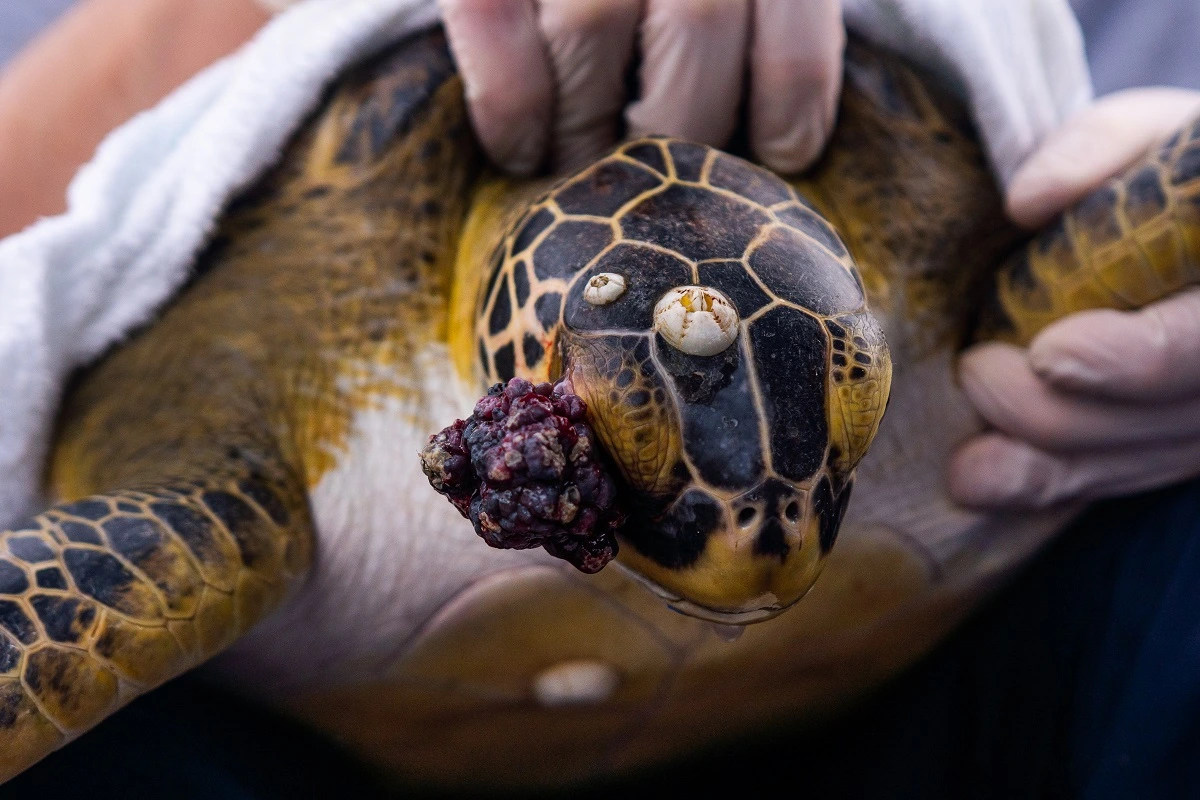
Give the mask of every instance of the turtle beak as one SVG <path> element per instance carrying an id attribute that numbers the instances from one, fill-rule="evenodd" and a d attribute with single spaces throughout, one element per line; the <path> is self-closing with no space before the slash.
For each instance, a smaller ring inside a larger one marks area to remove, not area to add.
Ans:
<path id="1" fill-rule="evenodd" d="M 644 584 L 681 613 L 718 623 L 740 625 L 771 619 L 801 599 L 815 583 L 841 517 L 832 496 L 828 479 L 823 477 L 803 485 L 772 478 L 737 496 L 721 499 L 699 489 L 690 489 L 662 512 L 651 515 L 634 513 L 618 535 L 622 547 L 617 562 L 630 569 Z"/>

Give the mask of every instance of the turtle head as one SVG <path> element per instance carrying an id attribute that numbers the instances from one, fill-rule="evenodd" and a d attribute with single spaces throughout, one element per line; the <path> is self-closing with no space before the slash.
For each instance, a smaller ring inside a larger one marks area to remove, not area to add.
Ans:
<path id="1" fill-rule="evenodd" d="M 833 542 L 850 494 L 854 470 L 874 435 L 887 399 L 891 370 L 883 335 L 866 308 L 862 285 L 848 252 L 828 222 L 779 177 L 733 156 L 699 145 L 664 138 L 629 142 L 540 197 L 502 239 L 477 314 L 478 351 L 492 381 L 521 377 L 562 382 L 584 401 L 595 442 L 617 471 L 627 520 L 617 533 L 621 562 L 684 613 L 728 623 L 750 622 L 771 617 L 800 599 L 812 585 Z"/>
<path id="2" fill-rule="evenodd" d="M 564 383 L 584 401 L 595 439 L 621 474 L 627 519 L 617 535 L 621 545 L 618 560 L 679 611 L 723 623 L 745 623 L 769 618 L 795 603 L 811 588 L 836 537 L 852 489 L 854 467 L 874 433 L 886 396 L 889 367 L 882 336 L 868 316 L 827 324 L 804 310 L 785 305 L 741 312 L 730 295 L 710 283 L 662 287 L 662 274 L 628 266 L 602 283 L 623 289 L 598 293 L 607 303 L 597 305 L 596 281 L 579 282 L 568 294 L 557 346 Z M 621 301 L 640 306 L 649 321 L 643 334 L 620 331 Z M 859 364 L 863 379 L 845 387 L 851 363 Z M 846 370 L 833 368 L 845 358 Z"/>

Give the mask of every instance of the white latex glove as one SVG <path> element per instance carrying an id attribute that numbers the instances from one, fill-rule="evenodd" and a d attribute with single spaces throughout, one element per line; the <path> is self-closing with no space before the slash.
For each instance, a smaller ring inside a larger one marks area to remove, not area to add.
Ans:
<path id="1" fill-rule="evenodd" d="M 1002 185 L 1007 185 L 1017 169 L 1045 137 L 1091 100 L 1091 84 L 1079 26 L 1066 0 L 845 0 L 846 24 L 867 37 L 933 70 L 968 101 L 994 170 Z"/>
<path id="2" fill-rule="evenodd" d="M 795 172 L 815 159 L 831 130 L 840 86 L 844 33 L 839 0 L 603 0 L 440 0 L 449 40 L 465 82 L 473 123 L 486 151 L 499 164 L 514 173 L 530 173 L 544 165 L 548 151 L 555 168 L 570 168 L 586 162 L 615 142 L 623 112 L 631 135 L 659 132 L 719 146 L 727 141 L 736 124 L 744 87 L 749 87 L 749 135 L 754 154 L 779 171 Z M 635 54 L 638 44 L 640 99 L 628 104 L 625 77 Z"/>
<path id="3" fill-rule="evenodd" d="M 1134 312 L 1100 310 L 1077 313 L 1045 329 L 1027 349 L 989 343 L 968 350 L 961 362 L 961 384 L 979 413 L 996 429 L 964 444 L 949 467 L 950 492 L 960 503 L 980 507 L 1042 508 L 1074 500 L 1091 500 L 1137 492 L 1200 475 L 1200 290 L 1188 290 Z M 1079 114 L 1046 141 L 1013 178 L 1007 199 L 1012 217 L 1023 224 L 1036 227 L 1145 154 L 1148 149 L 1200 113 L 1200 92 L 1171 89 L 1138 89 L 1110 95 Z"/>
<path id="4" fill-rule="evenodd" d="M 842 23 L 842 0 L 553 0 L 440 0 L 451 45 L 464 76 L 473 122 L 488 154 L 501 166 L 515 173 L 531 173 L 548 162 L 557 169 L 571 168 L 598 155 L 615 140 L 623 113 L 630 134 L 664 133 L 720 146 L 727 142 L 745 98 L 750 146 L 758 159 L 784 174 L 805 168 L 817 157 L 834 125 L 845 34 Z M 1065 0 L 845 0 L 845 21 L 853 30 L 934 70 L 970 102 L 998 175 L 1004 182 L 1040 140 L 1091 97 L 1079 29 Z M 640 98 L 629 104 L 624 77 L 636 54 L 639 62 Z"/>

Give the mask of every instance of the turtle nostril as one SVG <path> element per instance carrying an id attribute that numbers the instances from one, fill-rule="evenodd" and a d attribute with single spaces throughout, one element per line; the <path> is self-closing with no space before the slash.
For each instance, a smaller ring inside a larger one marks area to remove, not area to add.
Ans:
<path id="1" fill-rule="evenodd" d="M 757 513 L 756 509 L 752 507 L 747 507 L 740 510 L 737 517 L 738 524 L 743 528 L 749 527 L 755 518 Z"/>
<path id="2" fill-rule="evenodd" d="M 791 522 L 795 522 L 799 519 L 800 511 L 798 502 L 792 501 L 785 508 L 784 513 L 787 520 Z"/>

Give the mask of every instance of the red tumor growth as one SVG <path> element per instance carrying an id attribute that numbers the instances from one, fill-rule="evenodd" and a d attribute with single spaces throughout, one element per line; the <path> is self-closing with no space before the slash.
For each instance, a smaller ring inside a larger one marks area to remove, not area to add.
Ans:
<path id="1" fill-rule="evenodd" d="M 522 549 L 541 547 L 586 573 L 596 573 L 617 555 L 618 545 L 614 534 L 626 520 L 617 500 L 617 483 L 603 461 L 585 416 L 586 404 L 562 385 L 538 384 L 514 377 L 506 384 L 496 384 L 476 405 L 472 414 L 434 435 L 420 454 L 423 470 L 434 489 L 446 496 L 489 545 L 499 548 Z"/>

